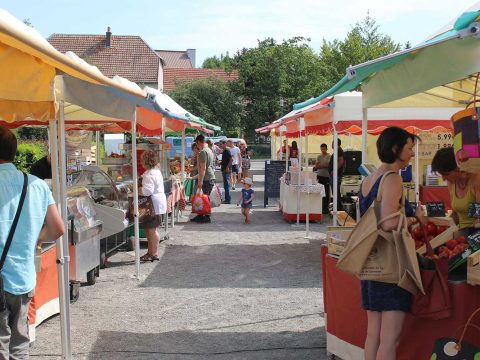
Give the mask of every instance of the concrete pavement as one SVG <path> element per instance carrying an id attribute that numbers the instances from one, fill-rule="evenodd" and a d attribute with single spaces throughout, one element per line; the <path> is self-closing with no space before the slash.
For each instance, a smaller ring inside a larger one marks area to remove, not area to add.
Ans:
<path id="1" fill-rule="evenodd" d="M 161 243 L 161 258 L 159 262 L 141 264 L 141 278 L 135 279 L 134 252 L 123 251 L 110 258 L 110 266 L 102 270 L 95 286 L 82 286 L 79 300 L 71 306 L 72 338 L 74 359 L 223 359 L 227 360 L 286 359 L 326 359 L 322 283 L 319 249 L 326 228 L 325 224 L 311 224 L 311 235 L 316 239 L 304 239 L 305 229 L 296 229 L 282 219 L 276 205 L 263 208 L 262 175 L 253 175 L 256 198 L 250 225 L 245 225 L 239 208 L 234 205 L 224 205 L 215 209 L 210 224 L 187 223 L 188 212 L 184 213 L 184 221 L 176 224 L 169 240 Z M 37 328 L 37 339 L 31 354 L 33 358 L 52 359 L 61 358 L 59 319 L 58 315 Z M 233 193 L 233 199 L 238 198 L 238 187 Z M 261 167 L 262 163 L 254 162 L 254 166 Z"/>

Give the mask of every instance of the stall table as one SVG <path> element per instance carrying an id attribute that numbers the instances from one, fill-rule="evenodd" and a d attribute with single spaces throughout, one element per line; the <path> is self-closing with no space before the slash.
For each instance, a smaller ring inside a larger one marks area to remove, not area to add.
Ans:
<path id="1" fill-rule="evenodd" d="M 447 186 L 420 186 L 420 201 L 423 205 L 428 202 L 444 202 L 446 211 L 451 209 L 451 200 L 449 191 Z"/>
<path id="2" fill-rule="evenodd" d="M 280 182 L 280 197 L 279 206 L 285 220 L 290 221 L 295 221 L 297 218 L 297 195 L 299 192 L 299 220 L 304 221 L 306 220 L 308 212 L 309 221 L 322 221 L 322 202 L 325 195 L 324 187 L 322 184 L 300 185 L 286 183 L 283 177 Z"/>
<path id="3" fill-rule="evenodd" d="M 361 302 L 360 283 L 358 279 L 336 268 L 337 258 L 328 254 L 326 245 L 322 245 L 321 249 L 322 267 L 324 291 L 324 306 L 326 317 L 327 351 L 346 360 L 359 360 L 364 358 L 363 349 L 366 336 L 367 324 L 366 312 L 361 309 Z M 417 318 L 411 315 L 407 314 L 397 353 L 397 360 L 430 360 L 436 339 L 447 337 L 458 338 L 469 316 L 480 306 L 480 287 L 474 287 L 462 282 L 463 283 L 449 283 L 454 313 L 451 318 L 435 321 Z M 465 341 L 480 347 L 480 338 L 477 330 L 473 328 L 467 331 Z M 474 323 L 478 325 L 478 318 Z"/>

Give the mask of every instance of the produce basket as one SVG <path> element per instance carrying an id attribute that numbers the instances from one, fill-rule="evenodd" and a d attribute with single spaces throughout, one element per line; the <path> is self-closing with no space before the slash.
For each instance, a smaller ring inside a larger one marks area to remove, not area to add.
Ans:
<path id="1" fill-rule="evenodd" d="M 467 260 L 467 283 L 471 285 L 480 285 L 480 250 L 479 250 L 469 256 Z"/>
<path id="2" fill-rule="evenodd" d="M 346 244 L 346 242 L 350 234 L 354 227 L 352 227 L 328 226 L 326 236 L 328 251 L 329 254 L 340 256 Z"/>

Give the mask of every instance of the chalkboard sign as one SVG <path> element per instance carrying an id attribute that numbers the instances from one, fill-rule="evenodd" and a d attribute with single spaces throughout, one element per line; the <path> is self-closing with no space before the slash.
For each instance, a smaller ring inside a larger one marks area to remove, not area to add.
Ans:
<path id="1" fill-rule="evenodd" d="M 264 193 L 264 207 L 268 206 L 268 197 L 276 198 L 280 198 L 280 179 L 285 172 L 285 161 L 266 160 L 265 163 L 265 170 Z M 290 162 L 288 164 L 290 167 Z"/>
<path id="2" fill-rule="evenodd" d="M 427 216 L 430 217 L 445 217 L 445 204 L 442 202 L 429 202 L 427 203 L 426 204 Z"/>
<path id="3" fill-rule="evenodd" d="M 480 203 L 470 203 L 468 209 L 468 217 L 473 218 L 480 218 Z"/>

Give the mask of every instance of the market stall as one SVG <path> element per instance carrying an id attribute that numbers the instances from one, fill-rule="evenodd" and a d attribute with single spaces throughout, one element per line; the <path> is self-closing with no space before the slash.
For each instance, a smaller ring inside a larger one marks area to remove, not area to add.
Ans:
<path id="1" fill-rule="evenodd" d="M 336 268 L 337 257 L 327 254 L 327 246 L 322 246 L 321 250 L 324 297 L 324 307 L 326 315 L 327 351 L 343 359 L 356 360 L 364 359 L 363 349 L 367 330 L 367 321 L 366 312 L 360 308 L 361 301 L 360 284 L 358 279 Z M 408 313 L 403 329 L 400 343 L 398 347 L 397 360 L 430 359 L 433 352 L 436 341 L 443 338 L 458 338 L 469 317 L 480 305 L 480 289 L 469 285 L 465 282 L 451 281 L 448 286 L 455 311 L 451 318 L 436 321 L 417 318 Z M 466 334 L 465 341 L 480 346 L 477 330 L 469 330 Z"/>
<path id="2" fill-rule="evenodd" d="M 398 126 L 418 135 L 424 140 L 416 149 L 416 160 L 414 168 L 414 176 L 404 184 L 409 201 L 418 202 L 421 194 L 425 194 L 424 185 L 428 185 L 430 192 L 444 193 L 447 185 L 438 183 L 438 177 L 432 176 L 421 176 L 428 173 L 426 169 L 433 156 L 437 146 L 446 146 L 452 138 L 452 133 L 450 117 L 459 108 L 444 107 L 418 108 L 410 107 L 401 108 L 374 108 L 369 111 L 368 132 L 368 142 L 369 156 L 364 159 L 367 163 L 378 164 L 375 148 L 376 137 L 388 126 Z M 357 140 L 362 132 L 362 93 L 353 91 L 322 99 L 299 110 L 294 110 L 280 119 L 267 126 L 256 130 L 262 132 L 272 131 L 272 136 L 279 135 L 282 125 L 287 129 L 280 134 L 287 138 L 310 137 L 310 144 L 315 144 L 319 148 L 319 142 L 334 143 L 339 134 L 350 136 L 344 138 L 344 145 L 346 139 L 352 144 L 352 134 L 357 148 L 362 148 Z M 347 196 L 347 202 L 349 193 L 357 195 L 361 179 L 358 169 L 359 163 L 353 163 L 346 166 L 342 183 L 340 187 L 342 194 L 336 194 L 338 188 L 333 186 L 333 213 L 337 214 L 336 203 L 337 196 Z M 305 122 L 305 131 L 298 131 L 298 118 L 303 118 Z M 347 160 L 353 159 L 349 152 L 345 152 Z M 337 168 L 337 161 L 334 154 L 334 168 Z M 443 141 L 436 141 L 437 137 L 441 137 Z M 350 203 L 345 203 L 343 207 L 348 207 Z M 427 196 L 422 200 L 431 200 Z M 338 217 L 334 216 L 334 225 Z M 324 139 L 328 135 L 328 141 Z M 304 150 L 308 154 L 306 146 Z"/>
<path id="3" fill-rule="evenodd" d="M 480 68 L 478 57 L 480 53 L 479 28 L 477 21 L 480 14 L 480 3 L 476 3 L 469 11 L 463 14 L 456 21 L 440 31 L 419 46 L 362 64 L 350 67 L 342 80 L 321 96 L 296 106 L 297 110 L 323 98 L 356 88 L 361 86 L 364 95 L 362 103 L 363 114 L 362 129 L 364 163 L 366 155 L 366 137 L 369 118 L 375 107 L 397 108 L 402 107 L 461 107 L 473 101 L 478 90 L 476 78 Z M 357 280 L 336 269 L 336 258 L 326 255 L 326 249 L 322 249 L 322 262 L 325 290 L 325 301 L 327 340 L 327 350 L 336 355 L 349 359 L 364 358 L 362 349 L 366 333 L 366 317 L 364 311 L 360 309 L 360 295 Z M 480 307 L 480 289 L 477 282 L 465 279 L 471 275 L 470 267 L 475 263 L 468 260 L 467 268 L 459 267 L 454 280 L 449 273 L 449 288 L 453 306 L 451 317 L 441 320 L 433 320 L 416 318 L 408 314 L 401 338 L 397 354 L 399 359 L 429 359 L 434 351 L 434 341 L 442 337 L 448 337 L 454 344 L 469 316 Z M 472 240 L 478 239 L 478 228 L 473 238 L 469 238 L 460 259 L 466 262 L 468 254 L 476 250 Z M 478 348 L 480 345 L 478 333 L 468 333 L 468 342 Z M 355 317 L 355 323 L 348 324 L 355 332 L 346 328 L 344 321 Z M 449 267 L 453 258 L 446 254 L 448 249 L 448 241 L 443 256 L 440 250 L 436 255 L 449 257 Z M 473 353 L 461 358 L 475 358 Z M 436 353 L 447 350 L 442 347 Z"/>

